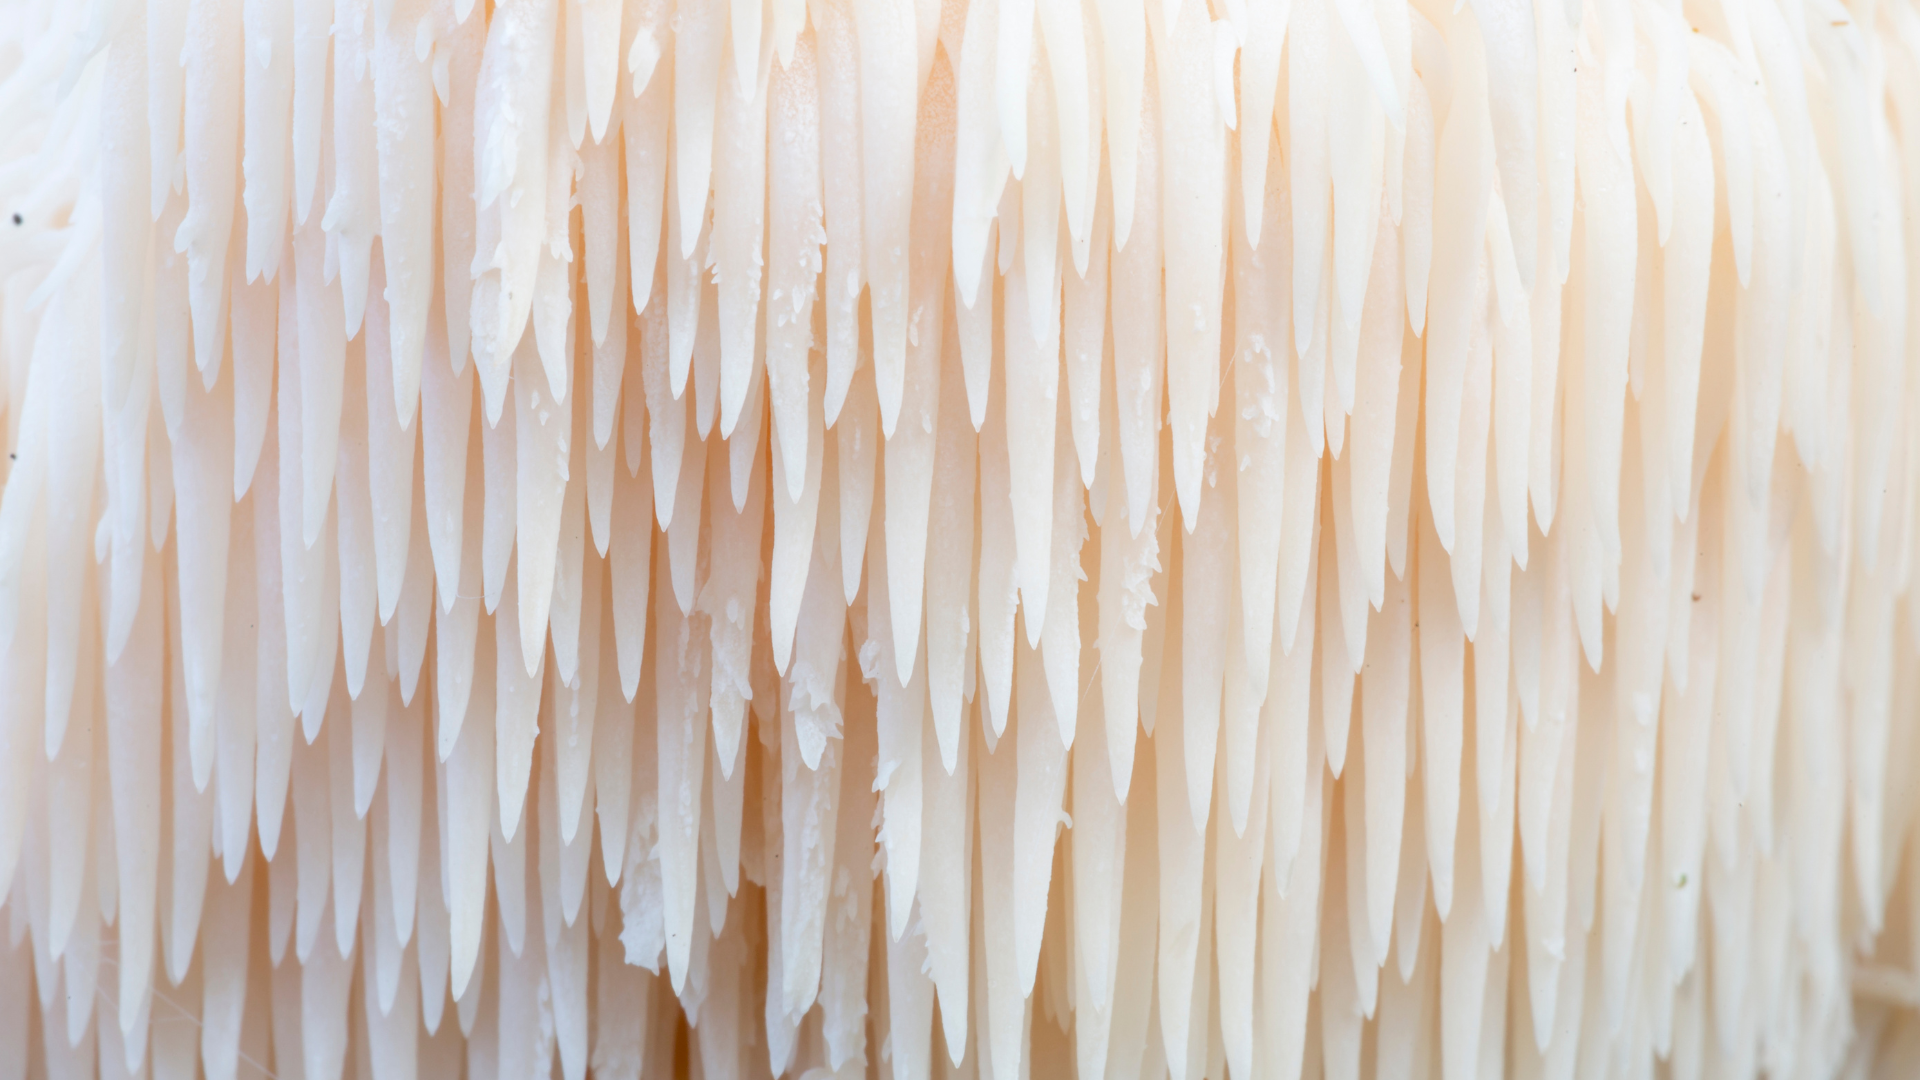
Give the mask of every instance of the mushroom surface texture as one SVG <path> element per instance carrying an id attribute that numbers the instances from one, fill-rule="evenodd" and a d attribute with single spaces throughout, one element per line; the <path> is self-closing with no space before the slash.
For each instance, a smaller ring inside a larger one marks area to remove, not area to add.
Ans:
<path id="1" fill-rule="evenodd" d="M 1912 1080 L 1920 1059 L 1920 0 L 0 0 L 0 1080 L 1612 1080 Z"/>

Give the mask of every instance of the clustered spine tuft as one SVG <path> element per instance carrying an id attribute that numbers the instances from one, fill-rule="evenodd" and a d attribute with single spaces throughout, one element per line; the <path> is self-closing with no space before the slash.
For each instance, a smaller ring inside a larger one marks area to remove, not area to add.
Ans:
<path id="1" fill-rule="evenodd" d="M 851 1078 L 1819 1078 L 1920 1075 L 1920 325 L 1920 10 L 1909 0 L 357 0 L 9 0 L 0 13 L 0 695 L 0 1080 Z"/>

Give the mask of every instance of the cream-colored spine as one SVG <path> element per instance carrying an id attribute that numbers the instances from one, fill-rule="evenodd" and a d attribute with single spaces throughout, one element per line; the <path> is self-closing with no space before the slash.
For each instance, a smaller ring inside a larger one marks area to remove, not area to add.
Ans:
<path id="1" fill-rule="evenodd" d="M 0 1026 L 0 1079 L 513 1076 L 1275 1077 L 1902 1076 L 1920 1069 L 1920 391 L 1912 262 L 1920 165 L 1920 12 L 1909 3 L 1498 0 L 101 0 L 8 6 L 0 25 Z"/>

